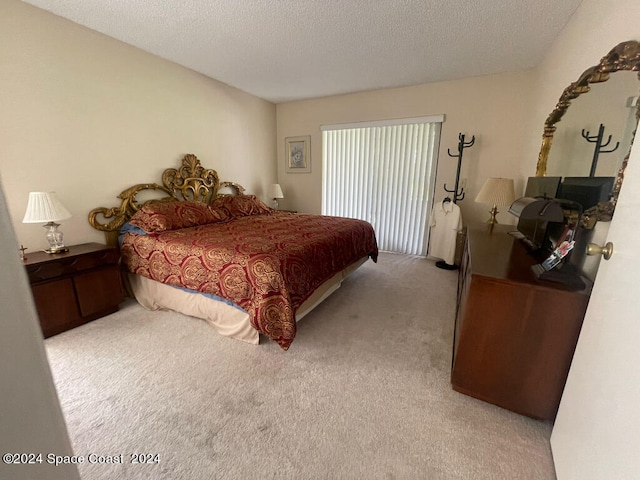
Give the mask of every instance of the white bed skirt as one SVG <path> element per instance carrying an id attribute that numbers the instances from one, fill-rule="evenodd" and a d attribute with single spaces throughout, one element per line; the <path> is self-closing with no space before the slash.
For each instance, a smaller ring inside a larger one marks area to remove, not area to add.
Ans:
<path id="1" fill-rule="evenodd" d="M 219 334 L 253 344 L 259 344 L 259 333 L 252 326 L 247 312 L 236 306 L 232 306 L 222 301 L 218 301 L 202 295 L 177 288 L 134 274 L 127 274 L 130 288 L 137 301 L 145 308 L 149 310 L 171 310 L 207 321 Z M 313 294 L 300 306 L 296 313 L 296 321 L 300 320 L 340 287 L 342 281 L 365 262 L 369 257 L 364 257 L 332 277 L 315 290 Z"/>

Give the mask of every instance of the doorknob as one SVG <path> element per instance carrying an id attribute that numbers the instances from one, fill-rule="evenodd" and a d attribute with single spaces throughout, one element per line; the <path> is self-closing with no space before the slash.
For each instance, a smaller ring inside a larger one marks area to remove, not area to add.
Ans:
<path id="1" fill-rule="evenodd" d="M 613 253 L 613 243 L 607 242 L 603 247 L 594 243 L 589 243 L 586 249 L 586 255 L 597 255 L 602 254 L 605 260 L 610 259 Z"/>

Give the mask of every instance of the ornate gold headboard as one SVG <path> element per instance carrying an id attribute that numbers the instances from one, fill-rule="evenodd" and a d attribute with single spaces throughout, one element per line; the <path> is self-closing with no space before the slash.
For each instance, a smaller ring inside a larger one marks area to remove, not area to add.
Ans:
<path id="1" fill-rule="evenodd" d="M 120 206 L 108 208 L 102 207 L 93 209 L 89 214 L 88 219 L 91 226 L 96 229 L 106 232 L 108 244 L 115 245 L 120 228 L 141 208 L 148 203 L 160 201 L 178 201 L 195 200 L 210 203 L 217 198 L 228 194 L 218 192 L 223 188 L 229 188 L 236 195 L 243 195 L 245 190 L 241 185 L 231 182 L 220 182 L 218 174 L 215 170 L 202 167 L 198 158 L 192 154 L 187 154 L 182 159 L 180 169 L 170 168 L 165 170 L 162 175 L 162 185 L 154 183 L 138 184 L 130 187 L 121 192 L 118 196 L 122 201 Z M 168 195 L 162 198 L 155 198 L 139 203 L 136 197 L 142 191 L 158 191 Z M 102 223 L 97 217 L 102 217 Z"/>

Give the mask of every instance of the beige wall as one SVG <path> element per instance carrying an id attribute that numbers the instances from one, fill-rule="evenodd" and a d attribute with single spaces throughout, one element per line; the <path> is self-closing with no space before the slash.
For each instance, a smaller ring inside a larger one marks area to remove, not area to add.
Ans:
<path id="1" fill-rule="evenodd" d="M 523 72 L 480 77 L 394 89 L 389 89 L 287 103 L 277 105 L 277 121 L 278 177 L 284 191 L 283 207 L 310 213 L 320 213 L 321 205 L 322 150 L 320 125 L 444 114 L 435 197 L 440 200 L 445 194 L 443 187 L 445 182 L 450 189 L 454 186 L 457 161 L 446 154 L 448 148 L 456 152 L 459 132 L 464 133 L 469 140 L 475 134 L 476 144 L 464 152 L 461 179 L 467 179 L 466 198 L 459 203 L 466 221 L 485 221 L 488 217 L 489 206 L 474 203 L 474 199 L 487 177 L 494 176 L 515 178 L 517 191 L 524 189 L 524 176 L 535 174 L 536 156 L 524 157 L 522 146 L 531 132 L 529 117 L 533 74 L 529 71 Z M 308 174 L 286 174 L 284 157 L 285 137 L 311 134 L 311 160 L 312 172 Z M 512 223 L 515 219 L 503 209 L 498 218 L 501 223 Z"/>
<path id="2" fill-rule="evenodd" d="M 134 183 L 159 182 L 163 169 L 176 166 L 185 153 L 195 153 L 205 166 L 217 169 L 222 179 L 241 183 L 252 193 L 263 196 L 268 185 L 276 180 L 275 155 L 275 105 L 16 0 L 1 0 L 0 9 L 0 172 L 18 241 L 32 250 L 45 247 L 44 229 L 37 225 L 22 225 L 29 191 L 54 190 L 73 216 L 61 226 L 67 245 L 103 240 L 103 235 L 89 227 L 86 214 L 94 207 L 117 205 L 116 194 Z"/>

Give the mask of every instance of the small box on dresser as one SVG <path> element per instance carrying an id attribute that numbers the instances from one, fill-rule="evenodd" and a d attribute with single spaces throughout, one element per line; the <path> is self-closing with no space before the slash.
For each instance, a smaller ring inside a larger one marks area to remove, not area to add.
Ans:
<path id="1" fill-rule="evenodd" d="M 69 251 L 61 254 L 48 254 L 44 252 L 27 253 L 24 263 L 29 279 L 44 338 L 55 335 L 116 311 L 124 298 L 124 292 L 121 281 L 119 263 L 119 254 L 116 248 L 94 243 L 89 243 L 69 247 Z"/>

